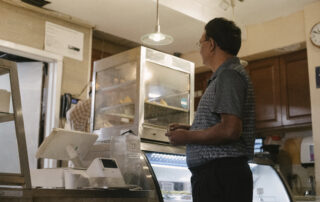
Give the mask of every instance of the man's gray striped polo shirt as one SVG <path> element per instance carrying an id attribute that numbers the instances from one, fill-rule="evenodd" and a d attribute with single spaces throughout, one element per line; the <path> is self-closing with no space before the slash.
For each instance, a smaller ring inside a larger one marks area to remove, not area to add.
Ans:
<path id="1" fill-rule="evenodd" d="M 190 130 L 202 130 L 213 126 L 221 122 L 220 114 L 231 114 L 241 118 L 243 130 L 239 141 L 230 144 L 220 145 L 207 145 L 187 144 L 187 163 L 189 168 L 190 168 L 202 165 L 216 158 L 246 156 L 250 160 L 253 156 L 254 141 L 255 119 L 254 94 L 252 84 L 248 75 L 237 57 L 232 57 L 223 63 L 213 75 L 208 82 L 208 86 L 200 100 L 194 120 Z"/>

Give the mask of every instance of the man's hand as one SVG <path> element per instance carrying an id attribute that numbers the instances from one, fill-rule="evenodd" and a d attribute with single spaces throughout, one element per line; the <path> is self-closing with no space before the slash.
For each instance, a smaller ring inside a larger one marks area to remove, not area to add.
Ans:
<path id="1" fill-rule="evenodd" d="M 189 130 L 190 129 L 190 125 L 181 124 L 177 123 L 173 123 L 169 125 L 169 127 L 168 131 L 173 131 L 178 129 Z"/>
<path id="2" fill-rule="evenodd" d="M 190 131 L 182 129 L 176 129 L 172 131 L 169 131 L 165 134 L 168 138 L 170 143 L 173 145 L 185 145 L 189 143 L 188 134 Z"/>
<path id="3" fill-rule="evenodd" d="M 166 135 L 169 139 L 170 143 L 174 145 L 199 144 L 204 145 L 219 145 L 228 144 L 239 140 L 242 130 L 242 120 L 236 116 L 227 114 L 221 114 L 221 122 L 213 126 L 203 130 L 195 130 L 191 131 L 186 129 L 190 128 L 189 126 L 177 124 L 171 124 L 168 131 Z"/>
<path id="4" fill-rule="evenodd" d="M 188 130 L 190 129 L 190 125 L 181 124 L 177 123 L 173 123 L 168 126 L 168 131 L 165 135 L 168 137 L 169 141 L 172 145 L 186 145 L 188 140 L 187 139 L 187 133 L 189 132 Z"/>

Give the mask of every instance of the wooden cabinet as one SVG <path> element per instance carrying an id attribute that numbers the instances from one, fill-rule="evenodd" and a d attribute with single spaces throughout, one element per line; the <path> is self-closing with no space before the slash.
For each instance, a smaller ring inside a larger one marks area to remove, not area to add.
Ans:
<path id="1" fill-rule="evenodd" d="M 306 50 L 300 51 L 284 55 L 250 62 L 246 68 L 250 75 L 254 87 L 256 106 L 256 128 L 260 129 L 283 128 L 288 126 L 292 127 L 311 124 L 311 114 L 310 97 L 308 71 L 307 57 Z M 195 111 L 197 107 L 200 99 L 207 86 L 207 81 L 212 75 L 211 71 L 195 74 Z"/>
<path id="2" fill-rule="evenodd" d="M 281 98 L 280 85 L 279 62 L 278 58 L 272 58 L 252 62 L 251 61 L 247 68 L 248 69 L 254 87 L 256 107 L 256 127 L 259 128 L 274 127 L 281 126 Z"/>
<path id="3" fill-rule="evenodd" d="M 92 81 L 92 75 L 94 66 L 94 62 L 98 60 L 103 59 L 103 58 L 111 56 L 113 54 L 99 50 L 93 48 L 92 50 L 91 61 L 91 66 L 90 77 L 90 81 Z"/>
<path id="4" fill-rule="evenodd" d="M 306 123 L 311 122 L 311 111 L 310 94 L 309 85 L 308 68 L 306 51 L 302 51 L 297 53 L 286 55 L 280 58 L 280 64 L 281 68 L 280 72 L 281 80 L 284 82 L 281 82 L 282 102 L 282 119 L 283 125 L 290 125 L 295 124 Z"/>
<path id="5" fill-rule="evenodd" d="M 251 77 L 255 92 L 256 108 L 256 125 L 257 129 L 266 128 L 288 126 L 310 123 L 311 121 L 311 115 L 310 98 L 308 72 L 307 58 L 306 51 L 305 50 L 285 55 L 261 60 L 249 62 L 247 69 Z"/>

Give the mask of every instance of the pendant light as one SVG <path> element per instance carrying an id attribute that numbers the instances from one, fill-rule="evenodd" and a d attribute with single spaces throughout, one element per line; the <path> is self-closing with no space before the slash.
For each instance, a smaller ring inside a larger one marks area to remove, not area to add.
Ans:
<path id="1" fill-rule="evenodd" d="M 155 28 L 155 32 L 154 33 L 150 33 L 146 34 L 141 37 L 141 41 L 145 44 L 150 45 L 167 45 L 172 43 L 174 38 L 169 35 L 164 34 L 160 32 L 159 12 L 159 0 L 157 0 L 156 18 L 156 22 L 157 24 Z"/>

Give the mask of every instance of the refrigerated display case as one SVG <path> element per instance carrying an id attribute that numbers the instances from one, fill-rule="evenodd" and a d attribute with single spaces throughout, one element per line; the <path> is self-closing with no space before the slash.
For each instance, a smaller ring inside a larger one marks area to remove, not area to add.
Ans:
<path id="1" fill-rule="evenodd" d="M 292 202 L 293 198 L 289 187 L 284 179 L 280 173 L 273 166 L 254 163 L 249 163 L 252 172 L 254 189 L 253 194 L 253 202 Z"/>
<path id="2" fill-rule="evenodd" d="M 168 124 L 175 122 L 191 124 L 193 116 L 194 68 L 194 63 L 185 60 L 180 58 L 144 47 L 140 47 L 94 62 L 93 87 L 93 95 L 91 125 L 91 129 L 99 135 L 98 141 L 102 141 L 110 138 L 110 136 L 119 135 L 122 129 L 131 129 L 143 139 L 169 142 L 165 135 Z"/>
<path id="3" fill-rule="evenodd" d="M 161 191 L 162 197 L 164 202 L 191 202 L 192 200 L 190 178 L 191 174 L 187 167 L 185 155 L 145 151 L 145 154 L 153 171 L 157 183 Z M 289 187 L 281 175 L 272 165 L 253 162 L 249 163 L 253 176 L 253 184 L 254 188 L 253 193 L 253 202 L 293 202 L 293 198 Z"/>
<path id="4" fill-rule="evenodd" d="M 160 188 L 162 197 L 164 202 L 173 202 L 175 201 L 192 202 L 192 198 L 191 185 L 190 180 L 191 174 L 186 164 L 186 159 L 185 155 L 177 154 L 169 154 L 154 152 L 144 152 L 152 168 Z"/>

